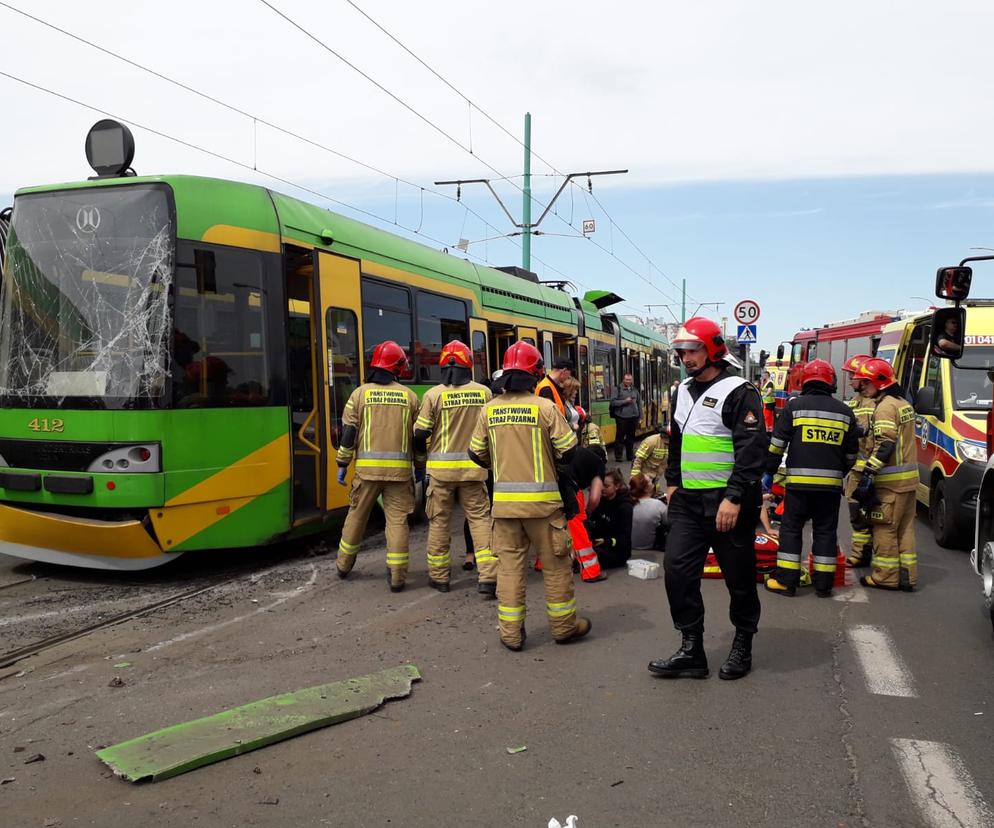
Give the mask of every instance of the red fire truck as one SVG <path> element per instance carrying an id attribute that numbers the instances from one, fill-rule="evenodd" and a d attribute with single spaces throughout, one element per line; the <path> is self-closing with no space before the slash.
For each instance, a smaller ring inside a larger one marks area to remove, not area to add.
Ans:
<path id="1" fill-rule="evenodd" d="M 845 399 L 853 395 L 842 374 L 842 366 L 848 358 L 857 354 L 876 355 L 883 327 L 900 317 L 896 313 L 869 311 L 854 319 L 828 323 L 818 328 L 800 330 L 790 344 L 791 349 L 785 386 L 777 395 L 778 409 L 782 407 L 788 397 L 801 391 L 801 373 L 806 363 L 816 358 L 824 359 L 833 365 L 839 378 L 838 398 Z M 778 348 L 777 359 L 786 361 L 786 342 Z"/>

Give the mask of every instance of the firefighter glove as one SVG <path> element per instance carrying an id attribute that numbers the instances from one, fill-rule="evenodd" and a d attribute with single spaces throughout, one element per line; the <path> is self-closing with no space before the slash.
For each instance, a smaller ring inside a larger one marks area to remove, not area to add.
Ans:
<path id="1" fill-rule="evenodd" d="M 874 484 L 874 475 L 868 472 L 864 472 L 862 479 L 853 493 L 852 497 L 862 508 L 869 508 L 876 499 Z"/>
<path id="2" fill-rule="evenodd" d="M 337 474 L 337 482 L 341 485 L 345 487 L 346 483 L 347 467 L 339 467 Z"/>
<path id="3" fill-rule="evenodd" d="M 425 477 L 425 469 L 422 467 L 417 467 L 417 465 L 414 469 L 414 478 L 415 482 L 420 483 L 424 481 Z"/>
<path id="4" fill-rule="evenodd" d="M 773 480 L 773 474 L 768 472 L 763 475 L 761 479 L 762 490 L 765 494 L 771 491 Z"/>

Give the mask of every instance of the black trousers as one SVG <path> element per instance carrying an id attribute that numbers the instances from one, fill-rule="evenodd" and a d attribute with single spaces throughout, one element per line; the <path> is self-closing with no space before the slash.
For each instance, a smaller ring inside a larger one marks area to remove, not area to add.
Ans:
<path id="1" fill-rule="evenodd" d="M 625 454 L 625 459 L 630 462 L 634 460 L 634 443 L 635 433 L 639 420 L 636 418 L 616 418 L 616 437 L 614 445 L 614 451 L 615 461 L 620 462 L 622 459 L 622 446 L 624 446 Z"/>
<path id="2" fill-rule="evenodd" d="M 759 517 L 759 505 L 743 503 L 735 526 L 730 532 L 718 533 L 715 522 L 717 510 L 725 491 L 692 492 L 681 488 L 674 495 L 668 511 L 670 523 L 664 558 L 665 585 L 675 628 L 682 631 L 702 631 L 705 612 L 701 590 L 703 570 L 709 548 L 715 551 L 730 597 L 729 618 L 736 629 L 754 634 L 757 630 L 761 610 L 756 581 L 755 530 Z"/>
<path id="3" fill-rule="evenodd" d="M 816 590 L 831 590 L 834 581 L 837 556 L 837 534 L 840 500 L 840 492 L 787 488 L 784 511 L 780 528 L 778 562 L 775 579 L 786 586 L 797 586 L 800 579 L 800 567 L 805 565 L 803 558 L 803 527 L 808 520 L 812 522 L 814 570 L 812 582 Z"/>

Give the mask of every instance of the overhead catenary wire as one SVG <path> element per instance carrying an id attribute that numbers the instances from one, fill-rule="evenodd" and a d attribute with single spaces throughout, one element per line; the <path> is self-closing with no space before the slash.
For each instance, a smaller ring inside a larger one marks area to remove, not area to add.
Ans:
<path id="1" fill-rule="evenodd" d="M 406 179 L 248 111 L 131 59 L 117 52 L 1 0 L 0 6 L 198 97 L 252 121 L 253 137 L 253 163 L 249 165 L 228 156 L 166 133 L 128 118 L 117 116 L 150 133 L 275 180 L 385 224 L 392 224 L 444 247 L 455 246 L 421 232 L 424 216 L 423 205 L 418 228 L 408 228 L 397 220 L 396 207 L 393 220 L 356 206 L 323 192 L 259 168 L 257 157 L 257 126 L 262 125 L 377 174 L 420 191 L 422 203 L 425 193 L 451 201 L 458 201 L 448 194 Z M 101 114 L 111 114 L 103 109 L 7 73 L 0 73 L 10 79 Z M 562 272 L 537 256 L 532 256 L 537 262 L 581 287 L 587 287 L 583 282 Z M 521 143 L 514 135 L 476 104 L 467 98 L 468 103 L 512 138 Z M 464 208 L 482 222 L 485 227 L 500 232 L 498 228 L 474 209 L 464 204 Z M 504 176 L 495 168 L 476 156 L 486 166 L 518 189 L 523 189 L 512 181 L 521 175 Z M 509 234 L 487 237 L 487 241 L 504 238 L 520 249 L 520 244 Z M 351 63 L 347 62 L 354 69 L 403 104 L 399 99 Z M 260 1 L 292 23 L 287 17 L 265 0 Z M 471 153 L 473 148 L 462 146 L 458 139 L 447 136 L 463 149 Z M 466 250 L 467 255 L 481 261 L 489 261 Z M 406 107 L 423 119 L 428 120 L 408 106 Z M 577 230 L 575 238 L 584 238 Z M 544 207 L 539 199 L 532 200 Z M 573 229 L 578 229 L 559 217 Z"/>
<path id="2" fill-rule="evenodd" d="M 524 142 L 422 58 L 395 35 L 352 0 L 344 0 L 348 4 L 447 87 L 482 115 L 502 132 L 524 148 Z M 657 272 L 678 291 L 683 290 L 682 286 L 678 284 L 661 269 L 613 218 L 595 195 L 594 200 L 608 219 L 612 229 L 616 227 L 633 248 L 648 262 L 649 266 Z M 652 281 L 644 278 L 614 252 L 612 239 L 611 249 L 606 248 L 594 241 L 596 246 L 620 263 L 668 299 L 674 300 L 674 297 L 662 290 Z M 531 154 L 560 177 L 564 175 L 557 167 L 537 152 L 531 149 Z M 592 241 L 589 236 L 585 236 L 573 223 L 572 211 L 568 221 L 557 213 L 556 217 L 578 232 L 580 236 Z M 574 180 L 569 182 L 586 194 L 579 183 Z M 272 7 L 268 0 L 259 0 L 268 6 Z M 687 299 L 698 301 L 687 294 Z"/>
<path id="3" fill-rule="evenodd" d="M 4 71 L 0 69 L 0 76 L 107 117 L 122 121 L 151 134 L 249 171 L 253 171 L 273 180 L 310 194 L 385 224 L 393 224 L 390 219 L 349 203 L 316 189 L 247 163 L 187 140 L 175 136 L 158 129 L 78 99 Z M 403 228 L 447 249 L 447 243 L 427 234 L 408 228 Z M 481 258 L 467 252 L 466 254 L 483 262 Z"/>
<path id="4" fill-rule="evenodd" d="M 0 0 L 0 6 L 20 15 L 113 58 L 222 108 L 251 120 L 253 125 L 253 170 L 256 170 L 257 150 L 257 128 L 260 124 L 384 177 L 421 191 L 423 197 L 424 192 L 445 200 L 458 203 L 457 199 L 447 193 L 409 180 L 364 161 L 241 108 L 129 58 L 117 52 L 12 5 L 4 0 Z M 474 209 L 464 204 L 464 208 L 481 221 L 489 229 L 500 233 L 498 228 Z M 505 234 L 510 242 L 520 249 L 520 243 Z M 404 227 L 395 219 L 392 223 L 396 226 Z M 420 233 L 420 222 L 418 228 L 412 232 Z"/>

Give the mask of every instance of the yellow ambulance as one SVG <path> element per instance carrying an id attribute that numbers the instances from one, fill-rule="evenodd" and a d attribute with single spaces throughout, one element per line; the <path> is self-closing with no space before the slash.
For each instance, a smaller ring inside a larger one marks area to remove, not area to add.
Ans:
<path id="1" fill-rule="evenodd" d="M 951 360 L 939 357 L 930 347 L 933 316 L 929 312 L 890 323 L 883 329 L 877 355 L 891 363 L 896 377 L 916 411 L 917 460 L 919 473 L 918 501 L 928 507 L 930 520 L 937 542 L 944 547 L 968 547 L 976 519 L 978 494 L 988 457 L 986 426 L 987 413 L 992 407 L 992 385 L 987 372 L 957 368 Z M 971 363 L 985 360 L 994 365 L 994 303 L 965 302 L 967 309 L 964 345 L 969 351 Z"/>

